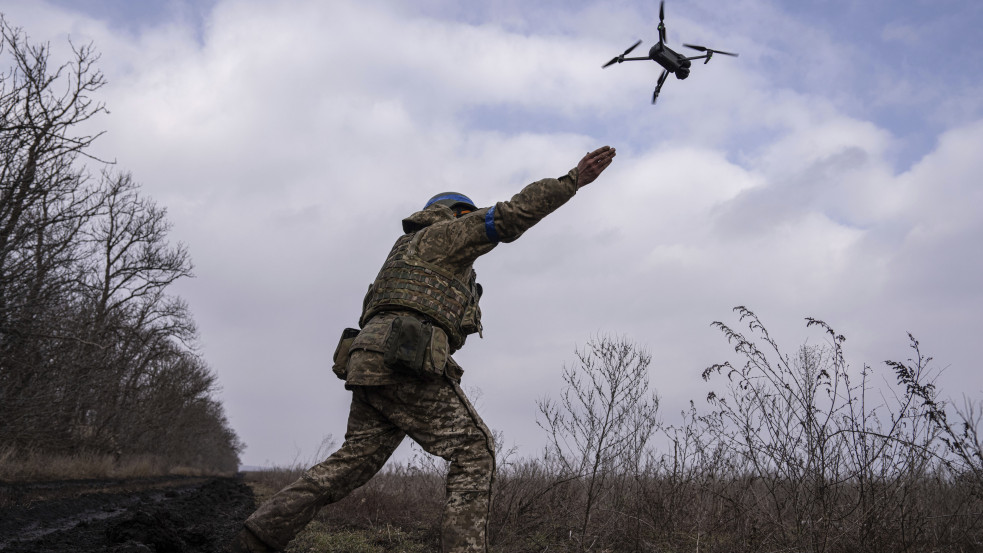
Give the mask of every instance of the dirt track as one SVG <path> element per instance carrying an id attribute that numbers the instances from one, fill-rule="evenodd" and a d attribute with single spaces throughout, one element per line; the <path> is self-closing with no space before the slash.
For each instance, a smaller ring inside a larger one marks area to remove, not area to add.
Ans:
<path id="1" fill-rule="evenodd" d="M 196 553 L 222 552 L 254 505 L 253 493 L 240 479 L 171 477 L 146 479 L 0 484 L 0 551 L 13 553 L 78 552 L 147 553 L 153 552 Z"/>

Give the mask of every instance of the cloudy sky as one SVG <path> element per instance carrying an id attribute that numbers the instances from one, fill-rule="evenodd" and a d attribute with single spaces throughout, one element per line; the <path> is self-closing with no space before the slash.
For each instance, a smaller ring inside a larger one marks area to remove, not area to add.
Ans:
<path id="1" fill-rule="evenodd" d="M 285 464 L 310 461 L 325 435 L 343 436 L 349 395 L 328 369 L 340 330 L 356 323 L 363 294 L 400 230 L 399 221 L 437 191 L 460 190 L 483 206 L 508 198 L 529 181 L 564 174 L 589 150 L 608 143 L 620 153 L 607 173 L 514 244 L 502 245 L 475 265 L 484 288 L 485 339 L 473 338 L 457 356 L 484 420 L 526 455 L 535 455 L 545 442 L 536 422 L 536 399 L 560 394 L 562 367 L 573 363 L 575 349 L 597 334 L 625 335 L 652 353 L 651 380 L 662 398 L 662 419 L 672 423 L 690 398 L 705 406 L 701 369 L 724 360 L 738 361 L 711 321 L 737 322 L 730 308 L 745 304 L 759 315 L 786 350 L 824 339 L 804 325 L 805 316 L 822 318 L 844 335 L 851 367 L 873 366 L 885 379 L 884 359 L 907 359 L 909 330 L 944 371 L 939 380 L 944 395 L 983 397 L 983 373 L 978 366 L 983 320 L 983 38 L 983 4 L 966 0 L 686 0 L 670 1 L 666 7 L 669 45 L 688 42 L 741 53 L 696 66 L 687 81 L 669 79 L 655 108 L 649 102 L 659 70 L 653 62 L 600 66 L 640 38 L 645 51 L 657 37 L 657 2 L 598 1 L 174 0 L 5 0 L 0 8 L 10 21 L 63 56 L 68 42 L 94 42 L 109 83 L 100 94 L 111 112 L 95 123 L 106 131 L 95 152 L 119 163 L 169 212 L 173 239 L 188 244 L 198 276 L 177 286 L 200 325 L 203 354 L 219 376 L 228 417 L 246 444 L 245 465 Z"/>

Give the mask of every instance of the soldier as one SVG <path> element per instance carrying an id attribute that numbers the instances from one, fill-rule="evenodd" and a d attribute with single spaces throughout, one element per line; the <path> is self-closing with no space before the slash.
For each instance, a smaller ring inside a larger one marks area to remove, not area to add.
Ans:
<path id="1" fill-rule="evenodd" d="M 358 336 L 344 335 L 335 356 L 335 370 L 353 394 L 345 441 L 339 450 L 269 499 L 251 515 L 233 545 L 233 551 L 265 552 L 282 550 L 323 506 L 341 499 L 369 480 L 383 465 L 407 434 L 428 452 L 450 462 L 441 532 L 441 552 L 486 552 L 487 524 L 495 466 L 493 437 L 459 386 L 463 370 L 449 355 L 462 347 L 468 334 L 481 333 L 479 301 L 482 287 L 477 283 L 472 263 L 502 242 L 511 242 L 575 195 L 578 189 L 594 181 L 612 161 L 616 150 L 606 146 L 587 154 L 574 169 L 558 179 L 547 178 L 528 185 L 510 200 L 479 210 L 468 197 L 458 193 L 442 193 L 430 199 L 422 210 L 402 220 L 403 231 L 365 297 Z"/>

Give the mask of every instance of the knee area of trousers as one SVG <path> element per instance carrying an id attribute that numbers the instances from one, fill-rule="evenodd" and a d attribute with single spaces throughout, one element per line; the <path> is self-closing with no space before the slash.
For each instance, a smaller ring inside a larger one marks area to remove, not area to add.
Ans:
<path id="1" fill-rule="evenodd" d="M 473 439 L 465 448 L 467 457 L 478 463 L 489 464 L 494 467 L 495 455 L 495 445 L 494 440 L 491 434 L 483 431 L 477 434 Z"/>
<path id="2" fill-rule="evenodd" d="M 494 450 L 487 447 L 483 444 L 470 449 L 467 453 L 459 457 L 458 462 L 466 465 L 474 472 L 491 475 L 495 469 L 495 461 Z"/>

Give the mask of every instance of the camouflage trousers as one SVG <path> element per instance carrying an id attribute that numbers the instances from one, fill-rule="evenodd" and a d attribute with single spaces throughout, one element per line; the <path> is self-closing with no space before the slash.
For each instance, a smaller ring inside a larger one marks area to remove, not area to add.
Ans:
<path id="1" fill-rule="evenodd" d="M 441 527 L 441 552 L 487 552 L 487 523 L 495 465 L 493 438 L 459 386 L 448 378 L 429 380 L 413 379 L 401 384 L 353 387 L 353 395 L 345 441 L 340 449 L 323 462 L 309 469 L 297 480 L 274 495 L 246 520 L 245 526 L 257 537 L 275 550 L 282 550 L 324 505 L 340 500 L 365 483 L 381 468 L 406 435 L 410 436 L 426 451 L 450 462 L 446 485 L 446 498 Z"/>

